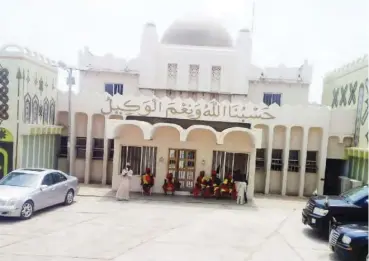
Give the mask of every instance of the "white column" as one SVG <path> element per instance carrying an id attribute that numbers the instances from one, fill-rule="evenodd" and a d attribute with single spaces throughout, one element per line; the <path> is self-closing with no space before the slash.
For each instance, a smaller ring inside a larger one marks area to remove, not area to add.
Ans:
<path id="1" fill-rule="evenodd" d="M 107 172 L 108 160 L 109 152 L 108 143 L 109 139 L 108 139 L 105 134 L 104 139 L 104 150 L 103 161 L 102 168 L 103 166 L 102 175 L 102 185 L 106 185 L 107 177 Z"/>
<path id="2" fill-rule="evenodd" d="M 30 167 L 29 165 L 29 161 L 30 147 L 31 143 L 30 142 L 32 136 L 29 134 L 28 133 L 27 146 L 26 163 L 26 166 L 23 167 L 29 168 Z"/>
<path id="3" fill-rule="evenodd" d="M 43 143 L 44 141 L 43 148 L 43 166 L 41 167 L 46 168 L 48 168 L 49 167 L 47 163 L 48 151 L 48 143 L 49 141 L 48 136 L 50 136 L 46 134 L 44 135 L 43 136 Z"/>
<path id="4" fill-rule="evenodd" d="M 33 152 L 32 165 L 28 167 L 34 167 L 32 168 L 36 167 L 35 161 L 36 159 L 36 154 L 37 156 L 36 151 L 36 138 L 37 134 L 31 136 L 33 136 Z"/>
<path id="5" fill-rule="evenodd" d="M 272 153 L 273 148 L 274 132 L 274 125 L 270 126 L 269 125 L 268 136 L 268 143 L 266 159 L 267 159 L 266 168 L 265 186 L 265 190 L 264 192 L 265 194 L 269 194 L 270 186 L 270 175 L 271 171 Z"/>
<path id="6" fill-rule="evenodd" d="M 114 139 L 114 151 L 113 162 L 112 181 L 112 186 L 113 190 L 116 190 L 118 188 L 118 184 L 117 180 L 118 178 L 118 174 L 120 170 L 121 146 L 119 139 Z"/>
<path id="7" fill-rule="evenodd" d="M 288 126 L 286 126 L 285 141 L 285 146 L 283 152 L 283 163 L 282 182 L 282 188 L 281 193 L 283 196 L 286 195 L 287 184 L 288 170 L 289 157 L 290 145 L 290 140 L 291 128 Z"/>
<path id="8" fill-rule="evenodd" d="M 92 130 L 93 116 L 91 115 L 89 115 L 87 121 L 87 131 L 86 146 L 85 165 L 85 169 L 84 182 L 85 184 L 89 184 L 90 178 L 90 171 L 92 152 Z"/>
<path id="9" fill-rule="evenodd" d="M 52 143 L 53 139 L 51 138 L 55 137 L 51 134 L 49 134 L 48 137 L 48 151 L 47 155 L 48 155 L 47 159 L 47 163 L 49 168 L 54 168 L 53 164 L 52 163 L 52 155 L 53 151 L 51 150 L 52 146 Z"/>
<path id="10" fill-rule="evenodd" d="M 361 169 L 360 180 L 364 182 L 362 183 L 366 183 L 368 182 L 364 180 L 365 174 L 366 174 L 365 165 L 365 160 L 368 160 L 362 157 L 360 159 L 361 166 L 360 164 Z"/>
<path id="11" fill-rule="evenodd" d="M 307 127 L 303 129 L 303 133 L 302 146 L 300 152 L 300 170 L 299 175 L 300 173 L 299 188 L 299 197 L 303 197 L 305 181 L 306 160 L 307 154 L 307 148 L 308 140 L 309 128 Z"/>
<path id="12" fill-rule="evenodd" d="M 36 153 L 38 159 L 37 163 L 37 167 L 39 168 L 41 167 L 40 164 L 40 160 L 42 155 L 41 150 L 41 138 L 43 137 L 41 133 L 39 136 L 38 134 L 39 139 L 38 137 L 38 150 L 37 155 Z"/>
<path id="13" fill-rule="evenodd" d="M 327 154 L 328 140 L 328 134 L 327 130 L 322 130 L 322 137 L 320 150 L 319 154 L 318 173 L 317 178 L 317 182 L 318 194 L 323 194 L 324 184 L 325 173 L 326 165 Z"/>
<path id="14" fill-rule="evenodd" d="M 17 151 L 18 155 L 17 160 L 17 166 L 14 167 L 16 168 L 20 168 L 25 166 L 22 166 L 23 158 L 24 142 L 24 135 L 19 135 L 19 138 Z"/>
<path id="15" fill-rule="evenodd" d="M 74 170 L 76 150 L 75 146 L 76 140 L 76 127 L 75 118 L 75 114 L 74 112 L 70 112 L 71 114 L 71 129 L 70 146 L 70 162 L 69 171 L 71 175 L 74 175 Z"/>
<path id="16" fill-rule="evenodd" d="M 253 148 L 253 149 L 250 155 L 250 162 L 248 182 L 247 193 L 247 198 L 248 200 L 252 200 L 254 196 L 255 175 L 256 161 L 256 148 Z"/>

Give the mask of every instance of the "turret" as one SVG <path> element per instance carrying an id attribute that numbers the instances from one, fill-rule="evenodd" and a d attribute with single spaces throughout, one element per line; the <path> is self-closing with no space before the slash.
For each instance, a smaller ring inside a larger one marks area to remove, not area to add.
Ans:
<path id="1" fill-rule="evenodd" d="M 155 81 L 156 69 L 155 71 L 156 65 L 156 61 L 158 42 L 158 36 L 155 24 L 151 23 L 147 23 L 144 27 L 143 33 L 141 38 L 140 53 L 140 64 L 141 62 L 140 71 L 140 79 L 139 81 L 140 87 L 150 88 L 150 85 L 153 85 Z"/>
<path id="2" fill-rule="evenodd" d="M 251 57 L 252 43 L 251 34 L 248 29 L 240 29 L 239 33 L 237 38 L 235 47 L 237 54 L 235 58 L 236 60 L 235 64 L 236 66 L 235 71 L 237 75 L 235 75 L 235 79 L 238 79 L 234 83 L 234 87 L 233 92 L 237 93 L 241 93 L 248 94 L 248 81 L 250 74 L 249 75 L 250 69 Z"/>

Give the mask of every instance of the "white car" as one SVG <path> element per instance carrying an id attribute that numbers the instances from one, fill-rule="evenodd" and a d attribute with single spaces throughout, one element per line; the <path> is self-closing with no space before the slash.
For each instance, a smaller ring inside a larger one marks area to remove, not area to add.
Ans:
<path id="1" fill-rule="evenodd" d="M 78 193 L 78 181 L 76 177 L 67 174 L 61 171 L 52 169 L 32 168 L 28 168 L 24 169 L 18 169 L 11 172 L 0 180 L 0 216 L 11 217 L 19 217 L 22 219 L 27 219 L 31 218 L 34 212 L 44 208 L 63 203 L 66 205 L 72 204 L 74 200 L 74 196 Z"/>

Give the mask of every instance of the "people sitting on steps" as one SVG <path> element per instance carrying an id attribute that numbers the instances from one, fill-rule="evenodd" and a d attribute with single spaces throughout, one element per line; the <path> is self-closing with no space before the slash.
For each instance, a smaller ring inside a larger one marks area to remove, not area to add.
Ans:
<path id="1" fill-rule="evenodd" d="M 192 194 L 195 196 L 193 197 L 197 197 L 202 194 L 202 181 L 205 175 L 205 172 L 203 171 L 201 171 L 199 176 L 197 177 L 194 188 L 192 192 Z"/>
<path id="2" fill-rule="evenodd" d="M 231 197 L 232 199 L 236 199 L 237 195 L 237 191 L 236 191 L 234 182 L 231 173 L 228 173 L 226 177 L 224 179 L 220 187 L 220 196 L 223 197 Z"/>
<path id="3" fill-rule="evenodd" d="M 214 197 L 218 199 L 220 196 L 220 189 L 221 181 L 218 175 L 217 171 L 213 170 L 211 174 L 211 192 Z"/>
<path id="4" fill-rule="evenodd" d="M 144 172 L 142 175 L 141 180 L 141 184 L 143 191 L 144 194 L 147 195 L 151 195 L 151 191 L 153 186 L 154 186 L 154 176 L 152 173 L 150 168 L 146 168 L 145 174 Z"/>
<path id="5" fill-rule="evenodd" d="M 168 173 L 164 181 L 164 183 L 162 187 L 165 195 L 168 195 L 166 194 L 171 193 L 171 195 L 174 195 L 175 192 L 178 187 L 178 183 L 174 178 L 172 173 Z"/>
<path id="6" fill-rule="evenodd" d="M 211 179 L 211 177 L 207 176 L 206 176 L 204 171 L 201 171 L 200 174 L 200 176 L 202 172 L 203 173 L 202 184 L 202 195 L 204 198 L 208 198 L 212 196 L 211 189 L 212 184 Z"/>

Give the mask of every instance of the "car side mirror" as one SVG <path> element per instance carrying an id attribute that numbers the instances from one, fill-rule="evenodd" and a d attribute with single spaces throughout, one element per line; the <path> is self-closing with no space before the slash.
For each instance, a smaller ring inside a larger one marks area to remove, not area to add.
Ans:
<path id="1" fill-rule="evenodd" d="M 48 186 L 46 185 L 41 185 L 40 188 L 41 191 L 45 190 Z"/>

